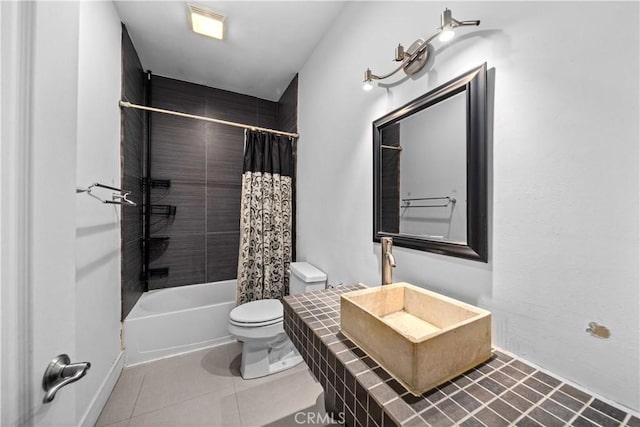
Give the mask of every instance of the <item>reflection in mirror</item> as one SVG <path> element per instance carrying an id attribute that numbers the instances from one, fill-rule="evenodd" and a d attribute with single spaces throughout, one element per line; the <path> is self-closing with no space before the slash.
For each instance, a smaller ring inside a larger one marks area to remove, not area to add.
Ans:
<path id="1" fill-rule="evenodd" d="M 382 231 L 463 244 L 467 243 L 466 210 L 466 102 L 465 93 L 461 92 L 439 103 L 397 122 L 384 130 L 385 145 L 381 147 L 383 192 L 383 205 L 391 208 L 382 212 Z M 393 203 L 391 197 L 396 200 L 396 209 L 391 209 Z M 395 192 L 389 187 L 397 183 Z"/>
<path id="2" fill-rule="evenodd" d="M 488 258 L 487 249 L 487 161 L 486 134 L 486 64 L 483 64 L 382 117 L 374 122 L 374 242 L 385 236 L 393 237 L 394 245 L 486 262 Z"/>

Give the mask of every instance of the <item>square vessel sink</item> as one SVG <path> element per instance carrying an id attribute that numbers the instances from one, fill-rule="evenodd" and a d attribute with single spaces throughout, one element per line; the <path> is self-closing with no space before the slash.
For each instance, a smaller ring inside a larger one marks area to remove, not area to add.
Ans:
<path id="1" fill-rule="evenodd" d="M 491 312 L 406 283 L 396 283 L 389 285 L 350 292 L 341 295 L 341 332 L 355 343 L 415 395 L 419 395 L 459 375 L 485 361 L 491 357 Z"/>

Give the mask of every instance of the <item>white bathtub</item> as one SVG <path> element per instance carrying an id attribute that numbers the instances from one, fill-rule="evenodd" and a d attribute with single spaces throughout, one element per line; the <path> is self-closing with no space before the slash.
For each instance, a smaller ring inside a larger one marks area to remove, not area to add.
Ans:
<path id="1" fill-rule="evenodd" d="M 229 313 L 235 307 L 236 279 L 218 282 L 171 288 L 151 291 L 143 294 L 124 321 L 123 332 L 126 355 L 125 365 L 129 366 L 203 348 L 219 345 L 234 341 L 227 330 Z"/>

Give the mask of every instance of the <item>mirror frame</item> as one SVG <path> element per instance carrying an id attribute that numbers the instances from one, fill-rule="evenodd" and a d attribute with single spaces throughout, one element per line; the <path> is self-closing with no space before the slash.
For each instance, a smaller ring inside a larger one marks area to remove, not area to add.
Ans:
<path id="1" fill-rule="evenodd" d="M 486 62 L 438 87 L 395 110 L 381 117 L 373 122 L 373 197 L 374 201 L 373 224 L 373 242 L 380 242 L 380 237 L 393 237 L 393 245 L 483 262 L 488 262 L 487 165 L 487 91 Z M 467 139 L 466 143 L 467 161 L 467 244 L 432 240 L 404 235 L 400 233 L 389 233 L 379 230 L 382 223 L 381 164 L 382 159 L 381 150 L 383 130 L 414 114 L 466 90 L 466 108 Z"/>

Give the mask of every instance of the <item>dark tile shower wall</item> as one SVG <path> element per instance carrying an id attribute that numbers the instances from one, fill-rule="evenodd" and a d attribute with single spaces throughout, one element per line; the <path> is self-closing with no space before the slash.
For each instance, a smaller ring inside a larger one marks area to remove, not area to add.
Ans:
<path id="1" fill-rule="evenodd" d="M 278 102 L 278 124 L 277 129 L 287 132 L 297 133 L 298 87 L 298 75 L 296 74 L 282 95 Z M 291 250 L 292 261 L 296 261 L 296 196 L 297 158 L 297 139 L 293 147 L 294 166 L 292 192 L 292 252 Z"/>
<path id="2" fill-rule="evenodd" d="M 149 281 L 149 289 L 154 289 L 233 279 L 237 276 L 241 184 L 244 129 L 162 114 L 154 113 L 151 118 L 151 178 L 171 181 L 171 188 L 151 188 L 151 203 L 176 206 L 176 215 L 152 215 L 151 220 L 151 236 L 170 238 L 150 244 L 150 269 L 170 268 L 167 276 L 154 278 Z M 275 129 L 279 127 L 279 103 L 154 75 L 151 81 L 151 106 L 160 108 Z M 288 88 L 286 107 L 282 109 L 286 114 L 285 125 L 295 127 L 297 122 L 296 108 L 290 107 L 297 97 L 297 84 L 294 92 Z"/>
<path id="3" fill-rule="evenodd" d="M 141 246 L 143 235 L 142 208 L 143 197 L 141 184 L 143 175 L 143 152 L 145 133 L 145 119 L 143 111 L 131 109 L 121 109 L 121 161 L 122 167 L 121 188 L 131 192 L 130 199 L 137 202 L 137 207 L 122 207 L 121 236 L 122 263 L 121 274 L 121 289 L 122 319 L 126 317 L 144 290 L 143 284 L 140 280 L 142 261 L 142 253 Z M 144 80 L 145 76 L 138 55 L 126 29 L 123 24 L 122 29 L 122 98 L 134 103 L 144 104 Z"/>
<path id="4" fill-rule="evenodd" d="M 288 132 L 297 132 L 297 124 L 298 76 L 296 74 L 281 97 L 278 103 L 278 125 L 277 129 Z"/>

